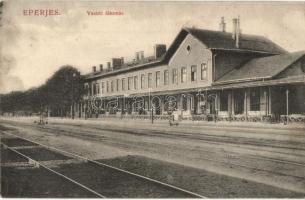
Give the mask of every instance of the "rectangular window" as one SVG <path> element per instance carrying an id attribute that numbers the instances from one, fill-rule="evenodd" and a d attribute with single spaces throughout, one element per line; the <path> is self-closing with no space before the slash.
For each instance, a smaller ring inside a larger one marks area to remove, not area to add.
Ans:
<path id="1" fill-rule="evenodd" d="M 181 70 L 181 82 L 184 83 L 186 82 L 187 76 L 186 67 L 182 67 Z"/>
<path id="2" fill-rule="evenodd" d="M 161 79 L 160 75 L 160 71 L 157 71 L 156 74 L 156 87 L 160 86 L 160 79 Z"/>
<path id="3" fill-rule="evenodd" d="M 134 89 L 137 90 L 138 88 L 138 76 L 134 76 Z"/>
<path id="4" fill-rule="evenodd" d="M 260 109 L 260 89 L 258 88 L 254 88 L 250 90 L 250 110 L 253 111 L 259 111 Z"/>
<path id="5" fill-rule="evenodd" d="M 88 96 L 89 94 L 89 85 L 85 85 L 85 91 Z"/>
<path id="6" fill-rule="evenodd" d="M 187 103 L 187 98 L 182 98 L 182 110 L 185 111 L 186 111 L 188 106 Z"/>
<path id="7" fill-rule="evenodd" d="M 148 73 L 148 88 L 152 88 L 152 73 Z"/>
<path id="8" fill-rule="evenodd" d="M 122 87 L 122 91 L 125 91 L 125 87 L 127 86 L 125 86 L 126 82 L 125 84 L 125 78 L 122 78 L 122 85 L 121 83 Z"/>
<path id="9" fill-rule="evenodd" d="M 106 90 L 108 94 L 109 91 L 109 82 L 107 80 Z"/>
<path id="10" fill-rule="evenodd" d="M 91 83 L 89 83 L 88 88 L 88 94 L 91 95 L 92 93 L 92 87 Z"/>
<path id="11" fill-rule="evenodd" d="M 220 93 L 220 111 L 228 111 L 228 92 L 227 92 L 224 91 Z"/>
<path id="12" fill-rule="evenodd" d="M 192 65 L 191 68 L 191 80 L 192 82 L 197 80 L 197 65 Z"/>
<path id="13" fill-rule="evenodd" d="M 100 84 L 98 83 L 96 83 L 97 90 L 97 94 L 101 93 L 100 92 Z"/>
<path id="14" fill-rule="evenodd" d="M 206 80 L 207 78 L 207 67 L 206 63 L 202 63 L 201 66 L 201 80 Z"/>
<path id="15" fill-rule="evenodd" d="M 105 90 L 105 86 L 103 81 L 101 84 L 101 94 L 104 94 Z"/>
<path id="16" fill-rule="evenodd" d="M 133 78 L 132 77 L 128 77 L 128 83 L 127 84 L 129 85 L 127 86 L 129 91 L 130 90 L 132 89 L 132 83 L 133 79 L 132 81 Z"/>
<path id="17" fill-rule="evenodd" d="M 114 81 L 112 79 L 111 84 L 111 92 L 115 91 L 114 90 Z"/>
<path id="18" fill-rule="evenodd" d="M 116 91 L 119 91 L 119 79 L 116 79 Z"/>
<path id="19" fill-rule="evenodd" d="M 145 81 L 145 75 L 143 73 L 141 76 L 141 89 L 144 89 Z"/>
<path id="20" fill-rule="evenodd" d="M 168 85 L 169 83 L 169 72 L 170 71 L 166 70 L 164 72 L 164 85 Z"/>
<path id="21" fill-rule="evenodd" d="M 178 73 L 177 69 L 173 69 L 172 72 L 172 83 L 175 84 L 178 82 Z"/>
<path id="22" fill-rule="evenodd" d="M 94 83 L 92 84 L 93 90 L 93 95 L 97 94 L 96 93 L 96 84 Z"/>

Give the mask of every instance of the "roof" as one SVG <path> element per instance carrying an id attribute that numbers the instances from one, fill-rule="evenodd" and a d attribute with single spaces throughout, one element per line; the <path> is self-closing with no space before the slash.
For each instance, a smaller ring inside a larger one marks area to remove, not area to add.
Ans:
<path id="1" fill-rule="evenodd" d="M 194 28 L 186 28 L 184 29 L 211 49 L 223 49 L 240 50 L 244 50 L 257 51 L 276 54 L 287 53 L 287 51 L 267 38 L 262 36 L 245 34 L 240 34 L 239 47 L 237 48 L 235 44 L 235 39 L 232 38 L 232 33 L 219 31 L 206 30 Z"/>
<path id="2" fill-rule="evenodd" d="M 107 76 L 114 74 L 116 74 L 119 72 L 125 72 L 131 70 L 131 71 L 144 66 L 155 65 L 153 64 L 159 63 L 162 61 L 162 57 L 158 58 L 155 58 L 155 56 L 149 56 L 137 61 L 135 60 L 128 62 L 123 63 L 123 65 L 115 69 L 113 67 L 111 70 L 107 69 L 105 69 L 102 71 L 91 72 L 84 75 L 83 76 L 84 79 L 88 79 L 95 78 L 106 75 Z"/>
<path id="3" fill-rule="evenodd" d="M 125 65 L 118 69 L 113 70 L 109 71 L 106 70 L 102 71 L 93 72 L 83 75 L 83 78 L 86 79 L 96 79 L 100 77 L 104 77 L 114 75 L 121 73 L 132 71 L 144 68 L 144 67 L 153 66 L 159 65 L 162 64 L 162 60 L 161 58 L 159 59 L 155 59 L 154 61 L 146 62 L 139 62 L 139 63 L 134 65 L 128 66 Z"/>
<path id="4" fill-rule="evenodd" d="M 284 49 L 270 40 L 262 36 L 258 36 L 245 34 L 241 34 L 240 38 L 239 49 L 235 45 L 235 41 L 232 37 L 232 33 L 217 31 L 208 30 L 193 28 L 182 28 L 176 37 L 173 42 L 169 47 L 164 56 L 156 60 L 150 59 L 146 60 L 142 63 L 132 63 L 129 65 L 125 65 L 120 69 L 110 71 L 90 73 L 85 75 L 85 79 L 97 78 L 105 75 L 106 76 L 113 75 L 119 73 L 125 72 L 131 70 L 135 70 L 143 67 L 147 67 L 152 65 L 161 64 L 167 63 L 179 47 L 182 42 L 188 34 L 191 34 L 209 48 L 217 50 L 227 50 L 244 51 L 264 53 L 274 55 L 278 54 L 287 53 Z"/>
<path id="5" fill-rule="evenodd" d="M 216 81 L 216 83 L 223 83 L 243 81 L 250 80 L 261 79 L 265 78 L 265 79 L 274 77 L 275 76 L 290 66 L 305 55 L 305 51 L 298 52 L 288 53 L 277 55 L 258 58 L 254 58 L 239 68 L 237 68 L 229 72 Z"/>

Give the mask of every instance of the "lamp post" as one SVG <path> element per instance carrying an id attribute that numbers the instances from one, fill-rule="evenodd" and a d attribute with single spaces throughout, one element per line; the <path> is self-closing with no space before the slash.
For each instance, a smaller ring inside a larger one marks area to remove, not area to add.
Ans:
<path id="1" fill-rule="evenodd" d="M 289 90 L 287 87 L 286 92 L 286 121 L 285 119 L 286 123 L 287 124 L 288 124 L 289 118 L 288 119 L 289 113 Z"/>
<path id="2" fill-rule="evenodd" d="M 152 104 L 151 111 L 151 121 L 153 125 L 154 122 L 154 106 Z"/>
<path id="3" fill-rule="evenodd" d="M 74 109 L 74 78 L 76 77 L 76 73 L 74 72 L 72 75 L 72 85 L 71 83 L 72 87 L 72 111 L 71 112 L 72 116 L 71 116 L 74 121 L 74 114 L 75 116 Z"/>
<path id="4" fill-rule="evenodd" d="M 0 97 L 0 115 L 4 115 L 2 113 L 2 104 L 1 102 L 2 98 L 1 100 L 1 94 Z"/>
<path id="5" fill-rule="evenodd" d="M 151 117 L 151 122 L 153 125 L 154 122 L 153 109 L 154 111 L 153 107 L 155 107 L 151 104 L 153 104 L 151 96 L 151 88 L 149 88 L 149 102 L 150 110 L 149 108 L 147 109 L 151 111 L 151 115 L 150 113 Z"/>

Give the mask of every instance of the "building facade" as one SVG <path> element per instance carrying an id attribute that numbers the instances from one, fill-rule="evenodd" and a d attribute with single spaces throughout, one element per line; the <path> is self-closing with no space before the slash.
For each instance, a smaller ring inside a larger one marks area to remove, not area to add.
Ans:
<path id="1" fill-rule="evenodd" d="M 132 62 L 124 63 L 124 58 L 114 58 L 112 63 L 108 62 L 105 70 L 101 64 L 98 71 L 95 66 L 92 73 L 84 75 L 84 86 L 87 92 L 82 101 L 75 105 L 75 110 L 78 117 L 119 117 L 150 118 L 153 114 L 154 118 L 167 119 L 174 114 L 179 115 L 182 119 L 203 120 L 208 120 L 212 118 L 222 120 L 249 120 L 253 121 L 282 119 L 288 116 L 292 119 L 302 121 L 305 113 L 305 52 L 288 52 L 265 37 L 243 34 L 239 30 L 239 19 L 233 19 L 234 31 L 230 33 L 226 32 L 223 20 L 220 31 L 213 31 L 194 28 L 183 28 L 178 34 L 167 50 L 165 45 L 160 44 L 155 46 L 155 55 L 150 57 L 144 57 L 144 52 L 137 52 L 135 58 Z"/>

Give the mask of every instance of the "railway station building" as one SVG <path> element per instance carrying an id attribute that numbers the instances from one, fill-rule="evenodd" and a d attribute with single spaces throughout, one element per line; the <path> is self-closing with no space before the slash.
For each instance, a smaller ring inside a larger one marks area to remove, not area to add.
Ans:
<path id="1" fill-rule="evenodd" d="M 219 31 L 214 31 L 195 28 L 182 28 L 172 43 L 168 48 L 163 44 L 154 45 L 154 56 L 145 57 L 143 52 L 136 52 L 135 58 L 129 62 L 124 62 L 124 58 L 114 58 L 105 66 L 101 64 L 97 67 L 93 67 L 92 72 L 83 76 L 86 92 L 82 101 L 75 104 L 76 117 L 93 117 L 136 118 L 149 119 L 152 115 L 157 119 L 166 119 L 175 113 L 183 119 L 200 120 L 208 120 L 215 117 L 219 120 L 264 121 L 280 120 L 286 117 L 290 120 L 305 121 L 305 51 L 297 52 L 289 52 L 284 49 L 266 37 L 241 33 L 239 25 L 239 19 L 233 19 L 233 32 L 226 32 L 224 19 L 222 18 Z"/>

